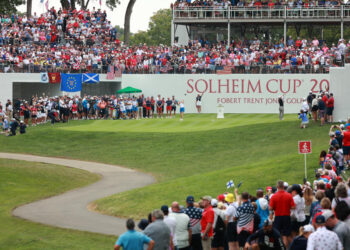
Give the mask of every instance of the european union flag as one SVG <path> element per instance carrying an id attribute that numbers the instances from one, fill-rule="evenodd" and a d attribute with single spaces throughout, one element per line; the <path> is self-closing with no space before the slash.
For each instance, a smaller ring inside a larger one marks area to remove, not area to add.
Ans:
<path id="1" fill-rule="evenodd" d="M 77 92 L 82 90 L 82 74 L 66 74 L 62 73 L 61 76 L 61 91 L 70 92 Z"/>

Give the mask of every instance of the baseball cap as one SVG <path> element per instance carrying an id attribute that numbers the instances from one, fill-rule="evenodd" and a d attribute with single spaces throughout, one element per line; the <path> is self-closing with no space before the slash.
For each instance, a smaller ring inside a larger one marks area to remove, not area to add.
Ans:
<path id="1" fill-rule="evenodd" d="M 330 132 L 329 135 L 331 137 L 335 136 L 334 132 Z"/>
<path id="2" fill-rule="evenodd" d="M 285 188 L 288 188 L 289 184 L 287 182 L 283 182 L 285 183 L 283 184 Z"/>
<path id="3" fill-rule="evenodd" d="M 266 189 L 267 190 L 265 191 L 272 190 L 272 187 L 271 186 L 267 186 Z"/>
<path id="4" fill-rule="evenodd" d="M 218 205 L 218 203 L 217 199 L 212 199 L 211 202 L 211 204 L 213 207 Z"/>
<path id="5" fill-rule="evenodd" d="M 186 200 L 187 203 L 192 204 L 194 203 L 194 197 L 190 195 L 190 196 L 187 197 Z"/>
<path id="6" fill-rule="evenodd" d="M 169 210 L 168 206 L 167 205 L 163 205 L 162 207 L 161 205 L 161 211 L 166 212 L 170 211 Z"/>
<path id="7" fill-rule="evenodd" d="M 326 221 L 333 216 L 334 216 L 334 214 L 331 210 L 327 209 L 328 210 L 324 210 L 322 214 L 322 215 L 325 219 L 325 221 Z"/>
<path id="8" fill-rule="evenodd" d="M 138 222 L 138 227 L 142 230 L 143 230 L 147 227 L 149 223 L 147 219 L 141 219 L 139 223 Z"/>
<path id="9" fill-rule="evenodd" d="M 200 198 L 203 200 L 206 200 L 210 202 L 211 202 L 212 198 L 211 196 L 207 195 Z"/>
<path id="10" fill-rule="evenodd" d="M 314 229 L 312 225 L 308 224 L 304 226 L 303 229 L 304 232 L 314 232 Z"/>
<path id="11" fill-rule="evenodd" d="M 342 134 L 341 133 L 339 130 L 336 130 L 335 134 L 338 135 Z"/>
<path id="12" fill-rule="evenodd" d="M 271 226 L 273 223 L 273 221 L 269 219 L 266 219 L 264 222 L 263 226 Z"/>
<path id="13" fill-rule="evenodd" d="M 234 201 L 234 197 L 232 193 L 228 193 L 225 198 L 226 201 L 230 203 L 232 203 Z"/>
<path id="14" fill-rule="evenodd" d="M 318 224 L 324 224 L 325 222 L 325 217 L 322 215 L 318 215 L 315 220 L 315 223 Z"/>
<path id="15" fill-rule="evenodd" d="M 217 200 L 220 201 L 224 201 L 225 199 L 225 195 L 221 194 L 217 196 Z"/>

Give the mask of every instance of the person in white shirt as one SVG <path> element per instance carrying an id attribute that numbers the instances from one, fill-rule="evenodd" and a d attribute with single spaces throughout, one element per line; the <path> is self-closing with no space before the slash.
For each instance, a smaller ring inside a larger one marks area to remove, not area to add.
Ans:
<path id="1" fill-rule="evenodd" d="M 341 250 L 344 248 L 343 247 L 336 233 L 333 232 L 329 230 L 325 227 L 325 217 L 322 215 L 318 215 L 320 216 L 317 216 L 315 221 L 316 225 L 316 231 L 309 236 L 307 244 L 307 250 Z"/>
<path id="2" fill-rule="evenodd" d="M 171 232 L 171 236 L 173 241 L 174 247 L 176 244 L 176 239 L 175 235 L 176 227 L 176 219 L 173 217 L 169 217 L 169 209 L 167 205 L 163 205 L 161 208 L 161 212 L 162 211 L 164 215 L 164 220 L 163 218 L 164 223 L 168 226 Z"/>
<path id="3" fill-rule="evenodd" d="M 190 223 L 190 219 L 188 215 L 182 212 L 181 213 L 180 207 L 178 202 L 173 202 L 171 208 L 172 212 L 169 216 L 173 218 L 175 218 L 176 222 L 175 234 L 176 240 L 176 245 L 175 245 L 179 250 L 184 248 L 188 248 L 190 245 L 190 240 L 188 240 L 192 238 L 192 232 Z"/>
<path id="4" fill-rule="evenodd" d="M 292 210 L 291 211 L 292 230 L 292 234 L 293 238 L 299 233 L 299 229 L 303 224 L 306 218 L 305 215 L 305 201 L 303 197 L 302 189 L 301 189 L 300 185 L 296 184 L 295 184 L 293 185 L 292 186 L 292 193 L 291 191 L 296 208 Z"/>
<path id="5" fill-rule="evenodd" d="M 237 231 L 237 224 L 233 219 L 235 214 L 238 207 L 238 202 L 235 202 L 234 196 L 232 193 L 228 193 L 225 198 L 225 200 L 229 205 L 226 210 L 225 213 L 225 223 L 227 226 L 227 231 L 229 250 L 240 249 L 238 248 Z"/>

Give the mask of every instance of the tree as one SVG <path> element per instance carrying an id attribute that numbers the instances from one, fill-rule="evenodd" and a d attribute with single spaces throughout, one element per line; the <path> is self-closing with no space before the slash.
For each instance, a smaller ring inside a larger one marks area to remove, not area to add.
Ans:
<path id="1" fill-rule="evenodd" d="M 30 17 L 32 12 L 32 0 L 27 0 L 27 12 L 26 13 L 27 17 Z"/>
<path id="2" fill-rule="evenodd" d="M 132 36 L 130 39 L 130 43 L 135 45 L 146 43 L 149 45 L 157 45 L 161 44 L 166 45 L 171 45 L 171 20 L 172 18 L 170 9 L 163 9 L 156 12 L 151 18 L 149 24 L 149 29 L 146 31 L 140 31 Z"/>
<path id="3" fill-rule="evenodd" d="M 16 13 L 17 9 L 16 7 L 25 3 L 25 1 L 23 0 L 5 0 L 7 1 L 2 0 L 1 2 L 0 0 L 0 13 L 3 14 L 9 14 Z"/>
<path id="4" fill-rule="evenodd" d="M 169 9 L 162 9 L 158 11 L 151 17 L 151 19 L 149 23 L 149 31 L 148 29 L 149 36 L 154 46 L 155 45 L 162 44 L 166 45 L 170 45 L 171 43 L 171 25 L 172 17 L 171 10 Z"/>
<path id="5" fill-rule="evenodd" d="M 137 0 L 129 0 L 129 2 L 126 10 L 124 24 L 124 42 L 125 44 L 129 44 L 130 40 L 130 21 L 133 8 L 136 1 Z"/>

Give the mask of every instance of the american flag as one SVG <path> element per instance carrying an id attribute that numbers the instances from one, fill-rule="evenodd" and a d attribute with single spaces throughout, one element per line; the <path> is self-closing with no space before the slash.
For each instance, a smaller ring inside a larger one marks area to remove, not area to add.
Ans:
<path id="1" fill-rule="evenodd" d="M 114 71 L 114 66 L 110 65 L 108 66 L 107 79 L 112 80 L 115 78 Z"/>
<path id="2" fill-rule="evenodd" d="M 237 218 L 238 218 L 237 225 L 237 234 L 244 230 L 249 232 L 252 233 L 254 228 L 254 206 L 249 202 L 245 202 L 239 207 L 238 207 L 234 216 Z"/>
<path id="3" fill-rule="evenodd" d="M 198 208 L 193 207 L 189 207 L 185 209 L 184 212 L 186 214 L 190 217 L 190 220 L 191 228 L 195 227 L 201 220 L 202 216 L 202 210 Z"/>
<path id="4" fill-rule="evenodd" d="M 46 11 L 50 10 L 49 9 L 49 0 L 47 0 L 45 4 Z"/>

